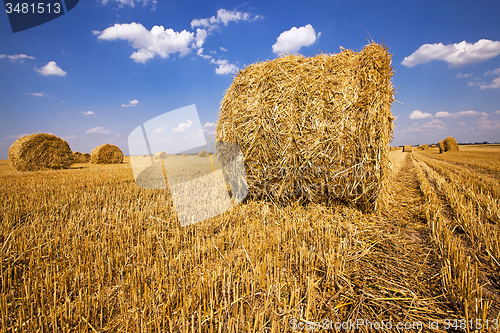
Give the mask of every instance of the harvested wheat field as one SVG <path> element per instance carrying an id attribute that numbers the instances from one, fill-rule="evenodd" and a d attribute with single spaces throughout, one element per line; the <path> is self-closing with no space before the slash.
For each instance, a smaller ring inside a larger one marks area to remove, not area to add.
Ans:
<path id="1" fill-rule="evenodd" d="M 400 150 L 390 152 L 391 171 L 388 177 L 388 203 L 383 211 L 368 213 L 343 205 L 329 205 L 322 203 L 275 205 L 271 202 L 251 199 L 214 218 L 185 227 L 179 227 L 169 190 L 146 190 L 135 185 L 128 156 L 121 164 L 89 164 L 64 170 L 18 171 L 5 160 L 0 161 L 0 257 L 1 263 L 0 320 L 3 332 L 291 332 L 294 323 L 311 324 L 326 318 L 332 326 L 362 320 L 394 325 L 392 329 L 376 330 L 365 325 L 336 331 L 356 332 L 395 331 L 398 323 L 408 325 L 399 332 L 450 332 L 453 324 L 461 332 L 459 320 L 490 325 L 485 331 L 492 331 L 499 314 L 500 210 L 500 148 L 486 147 L 465 147 L 459 152 L 440 154 L 435 150 L 418 150 L 406 155 Z M 169 163 L 205 160 L 192 156 L 168 158 Z M 429 321 L 439 323 L 439 329 L 429 329 Z"/>

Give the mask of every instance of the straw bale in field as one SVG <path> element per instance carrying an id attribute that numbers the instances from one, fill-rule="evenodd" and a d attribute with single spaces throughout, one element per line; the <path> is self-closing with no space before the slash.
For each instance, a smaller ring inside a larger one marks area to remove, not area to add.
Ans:
<path id="1" fill-rule="evenodd" d="M 445 152 L 444 141 L 445 140 L 438 142 L 438 146 L 441 154 L 442 153 Z"/>
<path id="2" fill-rule="evenodd" d="M 197 155 L 200 157 L 208 157 L 209 155 L 207 151 L 204 150 L 202 151 Z"/>
<path id="3" fill-rule="evenodd" d="M 180 155 L 183 157 L 187 157 L 189 155 L 185 154 Z"/>
<path id="4" fill-rule="evenodd" d="M 87 163 L 89 161 L 85 155 L 77 151 L 73 152 L 74 162 L 72 163 Z"/>
<path id="5" fill-rule="evenodd" d="M 148 157 L 148 155 L 147 154 L 143 154 L 142 157 Z"/>
<path id="6" fill-rule="evenodd" d="M 457 141 L 452 137 L 447 137 L 443 142 L 444 146 L 444 150 L 445 152 L 452 151 L 459 151 L 459 147 Z"/>
<path id="7" fill-rule="evenodd" d="M 50 169 L 68 169 L 73 162 L 74 158 L 68 143 L 62 139 L 52 134 L 46 133 L 33 134 L 20 138 L 13 143 L 8 152 L 10 164 L 20 171 L 28 171 Z"/>
<path id="8" fill-rule="evenodd" d="M 158 160 L 159 159 L 166 159 L 168 156 L 169 155 L 165 153 L 167 152 L 161 151 L 154 153 L 154 159 Z"/>
<path id="9" fill-rule="evenodd" d="M 404 145 L 403 148 L 403 152 L 412 152 L 412 148 L 414 148 L 410 145 Z"/>
<path id="10" fill-rule="evenodd" d="M 394 89 L 391 80 L 393 73 L 390 54 L 384 46 L 372 43 L 359 52 L 346 50 L 334 55 L 322 54 L 309 58 L 298 55 L 283 56 L 271 61 L 252 64 L 237 74 L 222 100 L 216 132 L 216 142 L 227 142 L 237 144 L 244 155 L 247 183 L 250 197 L 269 198 L 275 202 L 286 203 L 298 199 L 302 202 L 328 202 L 332 200 L 355 204 L 364 210 L 374 210 L 383 196 L 389 172 L 389 145 L 392 140 L 393 128 L 393 117 L 390 109 L 394 98 Z M 220 151 L 219 156 L 222 162 L 230 155 Z"/>
<path id="11" fill-rule="evenodd" d="M 437 147 L 436 144 L 432 144 L 431 147 L 432 148 L 436 148 Z"/>
<path id="12" fill-rule="evenodd" d="M 425 144 L 421 146 L 420 149 L 423 150 L 428 150 L 429 149 L 429 145 L 427 144 Z"/>
<path id="13" fill-rule="evenodd" d="M 110 144 L 105 144 L 97 147 L 92 150 L 91 155 L 91 159 L 92 163 L 97 164 L 114 164 L 122 162 L 124 157 L 122 152 L 117 146 Z"/>

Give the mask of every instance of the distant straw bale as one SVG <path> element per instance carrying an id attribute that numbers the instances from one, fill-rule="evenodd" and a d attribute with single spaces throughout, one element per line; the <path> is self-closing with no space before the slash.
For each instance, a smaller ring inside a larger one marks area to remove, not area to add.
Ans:
<path id="1" fill-rule="evenodd" d="M 459 146 L 456 140 L 452 137 L 447 137 L 443 142 L 444 146 L 444 150 L 445 152 L 452 151 L 459 151 Z"/>
<path id="2" fill-rule="evenodd" d="M 394 98 L 394 89 L 391 80 L 393 73 L 390 54 L 384 46 L 372 43 L 359 52 L 346 50 L 334 55 L 322 54 L 309 58 L 298 55 L 283 56 L 271 61 L 252 64 L 237 74 L 222 100 L 216 132 L 216 142 L 236 143 L 244 154 L 247 183 L 250 197 L 267 198 L 284 204 L 298 199 L 302 202 L 321 202 L 340 201 L 356 205 L 367 212 L 376 209 L 383 200 L 389 172 L 389 147 L 393 133 L 393 117 L 390 109 Z M 219 157 L 223 163 L 227 163 L 230 155 L 219 151 Z"/>
<path id="3" fill-rule="evenodd" d="M 148 157 L 148 155 L 147 154 L 143 154 L 142 157 Z"/>
<path id="4" fill-rule="evenodd" d="M 403 148 L 403 152 L 412 152 L 412 148 L 414 148 L 410 145 L 404 145 Z"/>
<path id="5" fill-rule="evenodd" d="M 168 156 L 169 155 L 165 153 L 167 152 L 161 151 L 154 153 L 154 159 L 158 160 L 159 159 L 166 159 Z"/>
<path id="6" fill-rule="evenodd" d="M 74 151 L 73 154 L 74 162 L 72 163 L 87 163 L 88 161 L 85 155 L 77 151 Z"/>
<path id="7" fill-rule="evenodd" d="M 432 148 L 436 148 L 437 147 L 436 144 L 432 144 L 431 147 Z"/>
<path id="8" fill-rule="evenodd" d="M 210 154 L 206 151 L 205 150 L 201 151 L 198 155 L 200 157 L 208 157 L 209 155 Z"/>
<path id="9" fill-rule="evenodd" d="M 91 159 L 92 163 L 97 164 L 116 164 L 122 162 L 124 157 L 122 152 L 117 146 L 110 144 L 104 144 L 93 149 L 91 153 Z"/>
<path id="10" fill-rule="evenodd" d="M 445 152 L 444 141 L 445 140 L 438 142 L 438 146 L 440 151 L 440 153 L 444 153 Z"/>
<path id="11" fill-rule="evenodd" d="M 20 171 L 29 171 L 49 169 L 68 169 L 73 162 L 74 158 L 68 143 L 62 139 L 52 134 L 46 133 L 33 134 L 20 138 L 13 143 L 8 152 L 10 164 Z"/>
<path id="12" fill-rule="evenodd" d="M 420 149 L 423 150 L 428 150 L 429 149 L 429 145 L 427 144 L 425 144 L 421 146 Z"/>
<path id="13" fill-rule="evenodd" d="M 187 157 L 189 155 L 185 154 L 180 155 L 183 157 Z"/>

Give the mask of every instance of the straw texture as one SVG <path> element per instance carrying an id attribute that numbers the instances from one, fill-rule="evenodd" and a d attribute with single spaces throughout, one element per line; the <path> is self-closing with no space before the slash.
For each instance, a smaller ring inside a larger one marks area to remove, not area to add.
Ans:
<path id="1" fill-rule="evenodd" d="M 452 137 L 447 137 L 443 142 L 444 146 L 444 150 L 445 152 L 450 151 L 459 151 L 459 146 L 456 140 Z"/>
<path id="2" fill-rule="evenodd" d="M 16 140 L 9 149 L 9 163 L 19 171 L 29 171 L 49 169 L 68 169 L 73 162 L 73 155 L 68 143 L 62 139 L 50 133 L 40 133 L 29 135 Z"/>
<path id="3" fill-rule="evenodd" d="M 104 144 L 93 149 L 91 153 L 91 159 L 92 163 L 97 164 L 114 164 L 122 162 L 124 157 L 122 152 L 117 146 L 110 144 Z"/>
<path id="4" fill-rule="evenodd" d="M 207 151 L 204 150 L 202 151 L 197 155 L 200 157 L 208 157 L 209 155 Z"/>
<path id="5" fill-rule="evenodd" d="M 389 168 L 389 154 L 393 131 L 393 117 L 390 109 L 395 96 L 391 80 L 393 73 L 390 54 L 384 46 L 372 43 L 359 52 L 346 50 L 334 55 L 323 54 L 308 58 L 298 55 L 291 55 L 260 63 L 256 63 L 239 72 L 223 98 L 216 130 L 216 141 L 234 143 L 241 147 L 245 160 L 245 168 L 250 197 L 268 198 L 275 202 L 285 203 L 294 200 L 315 202 L 342 201 L 357 205 L 367 212 L 376 209 L 383 196 Z M 219 155 L 223 161 L 225 155 L 222 151 Z"/>
<path id="6" fill-rule="evenodd" d="M 77 151 L 75 151 L 73 152 L 74 162 L 72 163 L 86 163 L 90 161 L 90 154 L 83 154 Z"/>

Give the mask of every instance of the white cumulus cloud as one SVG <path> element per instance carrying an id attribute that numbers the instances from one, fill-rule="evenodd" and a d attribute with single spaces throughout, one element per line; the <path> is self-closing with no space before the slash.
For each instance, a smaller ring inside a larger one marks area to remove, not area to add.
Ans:
<path id="1" fill-rule="evenodd" d="M 193 121 L 189 120 L 188 119 L 186 123 L 180 123 L 177 127 L 173 129 L 173 132 L 182 132 L 189 128 L 190 128 L 193 123 Z"/>
<path id="2" fill-rule="evenodd" d="M 490 89 L 496 89 L 500 88 L 500 77 L 495 78 L 492 82 L 488 84 L 484 83 L 480 84 L 480 88 L 481 90 Z"/>
<path id="3" fill-rule="evenodd" d="M 493 41 L 485 39 L 482 39 L 473 44 L 463 41 L 459 43 L 443 45 L 443 43 L 427 44 L 422 45 L 422 46 L 409 56 L 404 58 L 402 64 L 410 68 L 417 65 L 429 62 L 433 60 L 441 60 L 446 62 L 452 66 L 461 66 L 469 64 L 481 62 L 495 57 L 500 54 L 500 41 Z"/>
<path id="4" fill-rule="evenodd" d="M 88 130 L 84 133 L 90 133 L 95 134 L 93 133 L 104 134 L 110 134 L 111 132 L 110 130 L 106 130 L 102 127 L 95 127 L 93 128 Z"/>
<path id="5" fill-rule="evenodd" d="M 132 100 L 128 103 L 130 104 L 123 104 L 120 106 L 125 107 L 134 107 L 140 102 L 137 100 Z"/>
<path id="6" fill-rule="evenodd" d="M 456 77 L 457 78 L 463 78 L 470 77 L 474 74 L 470 73 L 458 73 Z"/>
<path id="7" fill-rule="evenodd" d="M 205 30 L 201 29 L 197 29 L 197 34 L 184 30 L 178 33 L 172 29 L 166 29 L 162 26 L 153 26 L 149 32 L 142 24 L 133 22 L 128 24 L 117 24 L 104 30 L 98 35 L 98 39 L 105 40 L 125 40 L 131 43 L 132 47 L 138 50 L 130 56 L 135 62 L 145 63 L 148 60 L 156 56 L 163 58 L 168 58 L 170 54 L 178 54 L 182 57 L 190 53 L 193 48 L 201 48 L 207 35 Z"/>
<path id="8" fill-rule="evenodd" d="M 436 119 L 437 118 L 441 118 L 452 117 L 455 116 L 451 113 L 446 111 L 440 111 L 435 114 Z"/>
<path id="9" fill-rule="evenodd" d="M 86 116 L 94 115 L 96 114 L 92 111 L 81 111 L 82 114 Z"/>
<path id="10" fill-rule="evenodd" d="M 493 70 L 489 70 L 484 73 L 484 75 L 500 75 L 500 68 L 497 68 Z"/>
<path id="11" fill-rule="evenodd" d="M 155 10 L 155 6 L 157 2 L 157 0 L 101 0 L 100 2 L 105 5 L 112 3 L 117 3 L 119 7 L 123 7 L 128 6 L 134 8 L 136 3 L 137 4 L 141 4 L 144 6 L 151 4 L 152 6 L 152 10 Z"/>
<path id="12" fill-rule="evenodd" d="M 282 32 L 277 39 L 277 41 L 272 47 L 273 53 L 295 53 L 299 51 L 301 47 L 308 46 L 312 45 L 320 37 L 321 33 L 316 34 L 314 29 L 311 24 L 306 24 L 308 25 L 298 28 L 293 26 L 290 30 Z"/>
<path id="13" fill-rule="evenodd" d="M 67 73 L 59 67 L 55 61 L 50 61 L 50 62 L 46 64 L 47 65 L 41 68 L 35 68 L 36 71 L 45 76 L 51 75 L 62 76 L 66 76 Z"/>
<path id="14" fill-rule="evenodd" d="M 409 118 L 413 120 L 420 119 L 431 118 L 433 117 L 432 114 L 428 113 L 424 113 L 424 112 L 418 110 L 414 110 L 409 116 Z"/>
<path id="15" fill-rule="evenodd" d="M 237 73 L 239 69 L 236 65 L 228 63 L 228 60 L 217 60 L 211 59 L 211 63 L 219 65 L 219 67 L 215 69 L 216 74 L 221 75 L 225 75 Z"/>

